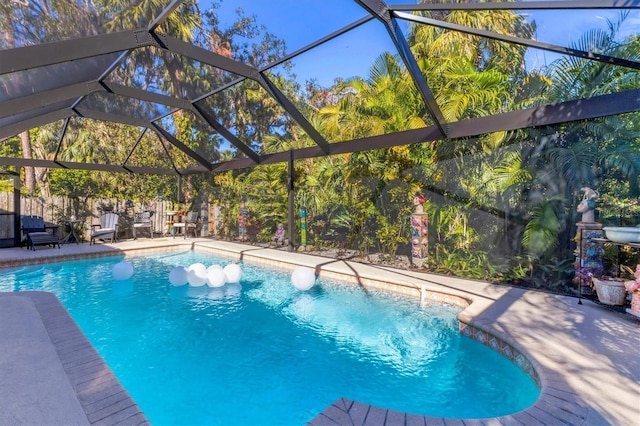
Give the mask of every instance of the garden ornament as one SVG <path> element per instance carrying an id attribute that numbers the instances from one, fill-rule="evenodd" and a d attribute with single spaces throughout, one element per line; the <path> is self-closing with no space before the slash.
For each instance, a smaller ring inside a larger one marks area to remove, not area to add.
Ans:
<path id="1" fill-rule="evenodd" d="M 584 187 L 580 189 L 584 194 L 583 198 L 577 208 L 577 212 L 582 213 L 582 217 L 581 222 L 595 222 L 595 216 L 594 212 L 596 207 L 596 200 L 599 196 L 599 192 L 588 187 Z"/>

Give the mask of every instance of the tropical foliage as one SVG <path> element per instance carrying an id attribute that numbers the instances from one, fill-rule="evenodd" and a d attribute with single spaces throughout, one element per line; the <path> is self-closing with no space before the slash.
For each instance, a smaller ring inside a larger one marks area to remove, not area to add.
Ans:
<path id="1" fill-rule="evenodd" d="M 409 217 L 415 192 L 426 193 L 429 224 L 429 258 L 424 267 L 434 272 L 571 292 L 576 209 L 582 186 L 598 187 L 602 195 L 601 221 L 616 221 L 622 208 L 638 205 L 640 162 L 640 118 L 637 113 L 541 128 L 491 134 L 475 138 L 415 144 L 294 161 L 294 209 L 307 208 L 309 245 L 379 253 L 388 258 L 409 255 Z M 569 56 L 561 57 L 544 68 L 527 71 L 525 46 L 498 42 L 426 25 L 412 25 L 407 39 L 447 123 L 538 105 L 640 87 L 639 71 Z M 72 193 L 77 197 L 110 196 L 139 200 L 184 198 L 194 208 L 207 201 L 220 207 L 219 235 L 233 240 L 237 235 L 237 211 L 242 200 L 250 210 L 249 230 L 256 241 L 268 241 L 279 223 L 286 223 L 289 192 L 287 163 L 181 178 L 183 192 L 176 193 L 176 178 L 158 175 L 114 175 L 57 170 L 33 171 L 36 185 L 26 184 L 28 190 L 40 189 L 43 194 Z M 434 125 L 421 96 L 399 56 L 386 51 L 371 64 L 368 75 L 337 81 L 329 88 L 311 81 L 301 88 L 289 78 L 294 70 L 287 64 L 269 72 L 269 78 L 286 94 L 326 140 L 336 142 Z M 29 157 L 174 167 L 191 166 L 189 157 L 154 134 L 122 126 L 79 119 L 71 122 L 60 151 L 56 152 L 61 125 L 44 126 L 0 144 L 0 153 L 17 153 Z M 79 35 L 146 26 L 164 5 L 165 1 L 97 1 L 101 8 L 91 8 L 87 2 L 53 2 L 34 0 L 32 8 L 0 5 L 3 48 L 16 45 L 12 32 L 33 43 L 61 39 L 59 20 L 72 22 Z M 239 140 L 260 153 L 274 153 L 316 144 L 254 81 L 246 80 L 201 102 Z M 259 26 L 254 18 L 239 11 L 235 25 L 221 29 L 215 5 L 200 15 L 197 2 L 186 1 L 160 29 L 164 32 L 258 67 L 285 55 L 287 45 Z M 230 82 L 232 75 L 151 48 L 138 50 L 117 67 L 110 77 L 113 82 L 190 99 Z M 212 163 L 242 157 L 243 153 L 191 113 L 168 113 L 162 124 L 182 143 Z M 508 11 L 439 11 L 426 17 L 530 39 L 536 28 L 521 15 Z M 606 30 L 587 30 L 571 47 L 634 60 L 640 59 L 640 37 L 634 35 L 621 42 L 618 33 L 624 14 Z M 161 112 L 155 105 L 128 105 L 122 99 L 96 97 L 92 102 L 102 102 L 142 117 Z M 135 72 L 141 64 L 155 64 L 154 71 L 141 76 Z M 29 29 L 39 27 L 47 30 L 31 34 Z"/>

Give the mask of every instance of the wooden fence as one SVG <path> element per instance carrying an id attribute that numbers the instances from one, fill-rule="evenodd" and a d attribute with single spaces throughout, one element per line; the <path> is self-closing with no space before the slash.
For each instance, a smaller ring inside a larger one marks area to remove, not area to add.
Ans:
<path id="1" fill-rule="evenodd" d="M 59 225 L 58 232 L 60 238 L 67 234 L 63 221 L 72 219 L 83 220 L 76 228 L 77 232 L 88 240 L 91 230 L 91 225 L 99 223 L 100 217 L 105 211 L 112 211 L 120 215 L 118 238 L 122 239 L 131 238 L 134 212 L 145 211 L 153 211 L 152 219 L 155 234 L 167 235 L 170 231 L 170 216 L 166 213 L 173 210 L 173 203 L 165 201 L 158 201 L 129 204 L 125 201 L 113 199 L 90 199 L 79 202 L 66 197 L 55 196 L 49 199 L 38 197 L 20 197 L 20 214 L 44 217 L 45 222 Z M 16 210 L 12 193 L 0 193 L 0 247 L 14 246 L 14 214 Z M 200 236 L 216 235 L 219 207 L 208 204 L 203 204 L 199 211 Z"/>

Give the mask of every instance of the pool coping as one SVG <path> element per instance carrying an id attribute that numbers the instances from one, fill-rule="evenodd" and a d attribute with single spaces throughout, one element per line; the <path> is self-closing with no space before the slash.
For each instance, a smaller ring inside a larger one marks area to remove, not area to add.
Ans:
<path id="1" fill-rule="evenodd" d="M 139 425 L 150 424 L 138 406 L 54 294 L 42 291 L 0 293 L 0 320 L 4 329 L 0 336 L 0 346 L 4 348 L 0 359 L 3 381 L 0 391 L 2 410 L 0 414 L 0 424 L 17 424 L 112 425 L 116 424 Z M 12 386 L 5 386 L 8 380 Z"/>
<path id="2" fill-rule="evenodd" d="M 126 242 L 100 246 L 99 252 L 75 253 L 78 258 L 117 255 L 135 255 L 157 250 L 195 249 L 214 252 L 231 260 L 258 263 L 292 270 L 298 266 L 313 267 L 321 278 L 348 280 L 358 285 L 399 292 L 423 299 L 445 300 L 449 303 L 466 305 L 458 317 L 462 333 L 481 342 L 511 358 L 536 380 L 541 390 L 540 398 L 530 407 L 512 415 L 487 419 L 444 419 L 397 412 L 340 397 L 329 407 L 309 421 L 310 425 L 407 424 L 532 424 L 632 424 L 640 419 L 640 362 L 637 352 L 640 342 L 639 324 L 636 319 L 605 308 L 586 300 L 581 304 L 574 298 L 476 281 L 383 267 L 280 250 L 207 239 L 191 241 L 152 242 L 131 244 Z M 2 266 L 70 259 L 69 254 L 57 254 L 52 250 L 37 259 L 16 259 L 0 262 Z"/>

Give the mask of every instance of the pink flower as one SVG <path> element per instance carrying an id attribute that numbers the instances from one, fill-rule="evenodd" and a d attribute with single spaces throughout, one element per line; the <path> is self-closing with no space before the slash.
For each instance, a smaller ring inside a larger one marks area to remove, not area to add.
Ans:
<path id="1" fill-rule="evenodd" d="M 632 292 L 636 291 L 640 289 L 640 283 L 637 282 L 639 281 L 626 281 L 625 283 L 625 287 L 626 291 L 631 292 Z"/>

